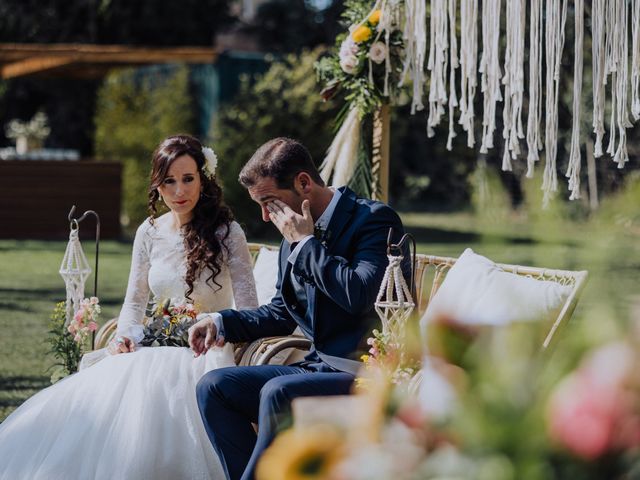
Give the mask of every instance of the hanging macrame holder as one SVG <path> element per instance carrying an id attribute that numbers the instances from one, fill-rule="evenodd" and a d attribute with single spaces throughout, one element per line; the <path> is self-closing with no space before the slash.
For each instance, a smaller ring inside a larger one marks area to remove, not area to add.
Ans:
<path id="1" fill-rule="evenodd" d="M 375 303 L 375 310 L 382 322 L 382 330 L 384 334 L 389 334 L 394 341 L 399 341 L 403 337 L 406 323 L 416 305 L 414 300 L 415 296 L 414 274 L 415 270 L 415 239 L 409 234 L 405 234 L 397 244 L 391 244 L 393 229 L 389 229 L 387 248 L 388 263 Z M 413 245 L 413 254 L 410 287 L 407 283 L 402 271 L 402 267 L 405 256 L 405 244 L 410 238 Z"/>
<path id="2" fill-rule="evenodd" d="M 95 262 L 94 291 L 93 296 L 97 296 L 98 263 L 99 251 L 100 227 L 100 219 L 96 212 L 91 210 L 85 211 L 81 217 L 77 219 L 72 217 L 76 208 L 74 204 L 69 212 L 68 217 L 70 224 L 70 228 L 69 239 L 61 265 L 59 272 L 65 282 L 66 292 L 66 319 L 65 324 L 67 327 L 78 310 L 81 302 L 85 296 L 84 289 L 86 281 L 91 273 L 91 269 L 79 239 L 79 223 L 85 219 L 88 215 L 94 215 L 96 218 L 96 247 Z M 92 337 L 92 349 L 95 339 L 95 331 Z"/>

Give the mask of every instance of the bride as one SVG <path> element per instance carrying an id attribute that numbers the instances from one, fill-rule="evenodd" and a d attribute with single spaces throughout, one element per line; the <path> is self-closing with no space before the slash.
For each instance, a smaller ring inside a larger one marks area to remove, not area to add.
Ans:
<path id="1" fill-rule="evenodd" d="M 106 358 L 44 390 L 29 399 L 0 425 L 0 480 L 35 479 L 224 479 L 223 469 L 209 442 L 200 418 L 195 397 L 195 386 L 205 372 L 234 364 L 232 345 L 212 349 L 196 359 L 188 348 L 168 347 L 140 347 L 138 342 L 143 338 L 142 322 L 149 299 L 188 298 L 203 313 L 232 307 L 247 308 L 258 306 L 250 258 L 244 234 L 222 201 L 222 192 L 214 177 L 216 159 L 212 150 L 203 147 L 197 139 L 185 134 L 165 139 L 153 154 L 149 202 L 150 217 L 138 228 L 134 242 L 131 271 L 126 296 L 119 319 L 116 338 L 110 345 Z M 156 202 L 162 199 L 170 211 L 156 219 Z"/>

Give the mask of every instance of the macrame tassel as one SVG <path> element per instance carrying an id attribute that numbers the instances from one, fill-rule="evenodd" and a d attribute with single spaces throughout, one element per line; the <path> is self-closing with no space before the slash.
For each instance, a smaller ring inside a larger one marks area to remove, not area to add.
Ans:
<path id="1" fill-rule="evenodd" d="M 503 137 L 505 141 L 502 169 L 506 171 L 512 171 L 511 159 L 516 159 L 520 152 L 519 139 L 524 137 L 521 115 L 524 87 L 524 0 L 511 0 L 507 2 L 506 15 L 506 25 L 507 35 L 503 84 L 505 85 L 505 101 L 503 109 Z"/>
<path id="2" fill-rule="evenodd" d="M 631 113 L 635 121 L 640 120 L 640 0 L 633 0 L 632 9 L 632 56 L 631 79 L 632 100 L 631 105 Z"/>
<path id="3" fill-rule="evenodd" d="M 447 6 L 445 0 L 433 0 L 431 6 L 430 52 L 427 67 L 431 72 L 429 99 L 429 113 L 427 123 L 428 136 L 431 137 L 435 136 L 434 127 L 440 124 L 441 119 L 445 112 L 445 108 L 448 98 L 446 87 L 446 74 L 448 62 L 448 57 L 447 53 L 449 47 L 447 33 Z"/>
<path id="4" fill-rule="evenodd" d="M 574 76 L 573 117 L 573 122 L 571 144 L 571 148 L 568 168 L 566 174 L 569 180 L 570 200 L 580 199 L 580 176 L 581 164 L 580 141 L 581 102 L 583 67 L 583 46 L 584 24 L 584 0 L 575 0 L 575 23 Z"/>
<path id="5" fill-rule="evenodd" d="M 424 65 L 426 54 L 426 0 L 405 0 L 405 22 L 403 34 L 405 45 L 405 56 L 402 75 L 399 84 L 400 87 L 404 85 L 407 77 L 411 76 L 413 92 L 411 107 L 411 114 L 424 109 L 422 99 L 425 80 Z M 442 2 L 445 0 L 438 0 Z"/>
<path id="6" fill-rule="evenodd" d="M 348 114 L 342 125 L 337 133 L 328 150 L 325 158 L 320 168 L 320 174 L 323 180 L 328 183 L 333 171 L 334 173 L 331 185 L 340 187 L 347 184 L 354 172 L 357 162 L 360 137 L 361 121 L 357 109 L 353 108 Z"/>
<path id="7" fill-rule="evenodd" d="M 553 192 L 557 192 L 557 172 L 556 167 L 557 145 L 558 115 L 558 97 L 560 65 L 564 41 L 564 27 L 566 22 L 567 0 L 563 0 L 561 8 L 559 0 L 547 0 L 546 5 L 546 64 L 547 68 L 546 85 L 546 109 L 545 142 L 546 159 L 542 189 L 544 193 L 543 198 L 543 206 L 547 208 Z"/>
<path id="8" fill-rule="evenodd" d="M 594 157 L 599 158 L 603 155 L 602 144 L 605 131 L 604 122 L 606 86 L 605 23 L 605 0 L 593 0 L 591 20 L 592 24 L 592 61 L 593 83 L 593 130 L 596 136 L 594 147 Z"/>
<path id="9" fill-rule="evenodd" d="M 541 67 L 542 63 L 542 0 L 531 0 L 530 21 L 529 77 L 529 107 L 527 123 L 527 145 L 528 149 L 527 164 L 527 171 L 526 176 L 529 178 L 533 177 L 534 165 L 539 159 L 539 151 L 543 147 L 540 129 L 540 121 L 542 109 L 542 71 Z"/>
<path id="10" fill-rule="evenodd" d="M 484 110 L 482 143 L 480 153 L 487 153 L 489 148 L 493 148 L 493 135 L 496 127 L 495 123 L 496 103 L 502 100 L 500 86 L 501 72 L 499 62 L 500 7 L 500 0 L 488 0 L 483 2 L 482 22 L 483 40 L 483 50 L 479 70 L 481 74 L 481 89 L 484 95 Z"/>
<path id="11" fill-rule="evenodd" d="M 613 99 L 616 103 L 616 108 L 617 116 L 616 121 L 618 128 L 620 139 L 617 148 L 613 154 L 613 147 L 611 153 L 619 168 L 623 168 L 625 164 L 629 159 L 627 149 L 627 142 L 626 129 L 632 126 L 629 117 L 627 98 L 629 64 L 628 49 L 628 12 L 626 0 L 618 0 L 614 3 L 616 8 L 615 13 L 616 24 L 614 32 L 614 57 L 616 57 L 615 92 Z"/>
<path id="12" fill-rule="evenodd" d="M 471 148 L 475 146 L 474 129 L 474 106 L 475 94 L 477 86 L 477 30 L 478 0 L 461 0 L 461 47 L 460 54 L 461 88 L 460 114 L 459 123 L 467 134 L 467 146 Z"/>
<path id="13" fill-rule="evenodd" d="M 449 0 L 449 22 L 450 44 L 450 76 L 449 85 L 450 89 L 449 100 L 449 132 L 446 149 L 450 151 L 452 150 L 452 140 L 456 135 L 454 127 L 454 110 L 458 105 L 458 101 L 455 86 L 455 72 L 459 65 L 457 46 L 456 25 L 456 0 Z"/>

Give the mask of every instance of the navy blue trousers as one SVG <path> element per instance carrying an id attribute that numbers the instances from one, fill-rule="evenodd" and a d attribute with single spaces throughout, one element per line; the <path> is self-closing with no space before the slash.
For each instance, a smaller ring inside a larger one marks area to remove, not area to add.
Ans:
<path id="1" fill-rule="evenodd" d="M 197 385 L 197 399 L 202 419 L 209 438 L 221 461 L 229 480 L 253 480 L 256 466 L 262 452 L 268 447 L 279 430 L 290 420 L 292 400 L 298 397 L 322 395 L 340 395 L 349 393 L 355 377 L 351 374 L 334 370 L 322 363 L 300 366 L 283 366 L 269 365 L 242 367 L 230 367 L 213 370 L 204 375 Z M 252 423 L 258 423 L 258 435 L 254 430 Z"/>

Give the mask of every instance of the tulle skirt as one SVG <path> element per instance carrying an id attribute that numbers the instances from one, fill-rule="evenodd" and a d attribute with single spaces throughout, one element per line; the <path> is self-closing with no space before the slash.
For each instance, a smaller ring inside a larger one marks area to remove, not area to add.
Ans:
<path id="1" fill-rule="evenodd" d="M 233 365 L 233 353 L 230 344 L 221 349 L 212 349 L 204 356 L 195 359 L 189 349 L 172 347 L 139 348 L 136 352 L 107 357 L 90 367 L 75 374 L 36 394 L 10 415 L 0 426 L 0 480 L 35 479 L 57 480 L 86 479 L 206 479 L 221 480 L 225 478 L 222 467 L 208 439 L 200 417 L 195 396 L 195 387 L 202 375 L 213 369 Z"/>

